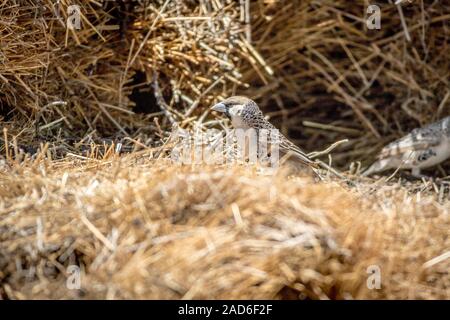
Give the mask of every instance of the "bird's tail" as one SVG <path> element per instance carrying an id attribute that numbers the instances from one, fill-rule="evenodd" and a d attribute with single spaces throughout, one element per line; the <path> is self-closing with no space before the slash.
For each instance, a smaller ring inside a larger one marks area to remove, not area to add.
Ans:
<path id="1" fill-rule="evenodd" d="M 286 139 L 287 140 L 282 141 L 280 145 L 280 151 L 288 157 L 286 158 L 294 157 L 303 164 L 313 167 L 317 167 L 317 163 L 309 158 L 307 154 L 305 153 L 298 147 Z"/>
<path id="2" fill-rule="evenodd" d="M 321 175 L 318 169 L 323 169 L 330 172 L 336 176 L 346 181 L 346 177 L 338 171 L 329 165 L 319 160 L 313 160 L 308 157 L 305 153 L 301 152 L 295 152 L 295 150 L 291 150 L 292 153 L 296 158 L 298 160 L 304 164 L 310 167 L 315 174 L 320 177 L 321 177 Z"/>
<path id="3" fill-rule="evenodd" d="M 303 163 L 303 164 L 316 168 L 318 167 L 317 163 L 309 158 L 305 153 L 299 150 L 291 149 L 289 153 L 290 153 L 297 158 L 296 159 Z"/>

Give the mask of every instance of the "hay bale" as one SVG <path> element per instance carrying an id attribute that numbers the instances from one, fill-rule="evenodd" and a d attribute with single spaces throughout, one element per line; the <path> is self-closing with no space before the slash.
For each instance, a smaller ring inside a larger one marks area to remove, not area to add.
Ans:
<path id="1" fill-rule="evenodd" d="M 8 170 L 2 167 L 0 173 L 0 298 L 82 298 L 105 299 L 118 298 L 141 299 L 173 298 L 200 299 L 348 299 L 352 298 L 405 299 L 448 299 L 450 258 L 448 259 L 449 202 L 438 195 L 430 185 L 416 185 L 422 190 L 420 198 L 409 193 L 411 189 L 397 185 L 376 186 L 358 183 L 355 188 L 348 189 L 330 181 L 317 184 L 308 176 L 290 177 L 287 171 L 281 170 L 274 176 L 259 175 L 253 167 L 235 166 L 212 167 L 203 165 L 178 167 L 165 159 L 154 159 L 148 151 L 120 157 L 111 150 L 104 158 L 68 157 L 63 161 L 51 161 L 42 154 L 39 158 L 20 164 L 11 163 Z M 381 289 L 370 289 L 366 284 L 374 265 L 381 270 Z M 73 266 L 81 268 L 80 289 L 68 287 Z"/>

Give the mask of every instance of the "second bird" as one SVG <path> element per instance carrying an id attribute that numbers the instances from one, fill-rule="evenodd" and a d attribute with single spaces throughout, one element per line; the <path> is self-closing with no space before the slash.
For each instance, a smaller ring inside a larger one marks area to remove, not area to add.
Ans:
<path id="1" fill-rule="evenodd" d="M 450 157 L 450 117 L 446 117 L 437 122 L 428 125 L 422 128 L 415 129 L 409 134 L 400 139 L 393 142 L 384 147 L 381 151 L 376 162 L 369 167 L 362 175 L 367 175 L 391 169 L 412 169 L 412 176 L 421 177 L 420 170 L 426 168 L 434 166 L 442 162 Z"/>

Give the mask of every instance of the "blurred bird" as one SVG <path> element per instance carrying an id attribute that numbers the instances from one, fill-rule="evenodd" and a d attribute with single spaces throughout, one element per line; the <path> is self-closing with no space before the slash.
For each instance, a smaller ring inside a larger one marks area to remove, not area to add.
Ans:
<path id="1" fill-rule="evenodd" d="M 214 105 L 211 109 L 215 111 L 223 113 L 230 119 L 232 124 L 235 129 L 242 129 L 247 130 L 252 128 L 255 129 L 257 136 L 260 129 L 273 130 L 272 132 L 277 134 L 276 138 L 279 140 L 279 150 L 281 154 L 291 154 L 302 163 L 312 167 L 317 167 L 317 163 L 309 158 L 302 150 L 290 141 L 275 128 L 270 122 L 265 119 L 263 114 L 256 103 L 247 97 L 239 96 L 232 96 Z"/>
<path id="2" fill-rule="evenodd" d="M 422 128 L 415 129 L 410 133 L 402 138 L 389 144 L 381 150 L 376 162 L 371 165 L 363 174 L 365 176 L 390 169 L 411 169 L 414 177 L 422 177 L 419 170 L 434 166 L 442 162 L 450 157 L 450 117 L 445 118 Z"/>

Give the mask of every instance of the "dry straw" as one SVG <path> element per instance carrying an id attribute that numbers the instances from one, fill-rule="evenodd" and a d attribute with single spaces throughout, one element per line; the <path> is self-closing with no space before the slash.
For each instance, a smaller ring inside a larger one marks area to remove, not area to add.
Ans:
<path id="1" fill-rule="evenodd" d="M 21 145 L 32 145 L 43 139 L 54 141 L 61 144 L 69 140 L 130 137 L 152 142 L 158 126 L 153 124 L 153 116 L 164 116 L 160 121 L 164 129 L 175 121 L 188 125 L 192 114 L 198 114 L 221 93 L 225 96 L 241 84 L 239 69 L 244 54 L 237 44 L 242 33 L 238 8 L 233 1 L 201 1 L 197 3 L 189 1 L 61 1 L 59 5 L 52 1 L 31 1 L 4 1 L 0 8 L 3 62 L 0 66 L 2 125 L 18 138 Z M 79 5 L 81 14 L 81 30 L 66 28 L 68 5 Z M 135 114 L 130 96 L 132 90 L 148 92 L 142 107 L 147 114 Z M 144 73 L 144 77 L 137 84 L 133 79 L 137 71 Z"/>
<path id="2" fill-rule="evenodd" d="M 396 178 L 360 181 L 355 163 L 346 175 L 352 184 L 334 178 L 317 183 L 313 178 L 284 166 L 275 176 L 265 176 L 252 166 L 173 165 L 167 156 L 173 146 L 169 136 L 171 128 L 203 130 L 213 127 L 227 128 L 228 122 L 211 119 L 208 107 L 216 100 L 235 93 L 246 94 L 255 99 L 278 127 L 308 151 L 321 150 L 339 140 L 350 139 L 333 150 L 330 161 L 347 169 L 352 160 L 368 160 L 386 142 L 404 134 L 409 130 L 449 114 L 449 4 L 444 1 L 409 1 L 397 6 L 391 3 L 381 3 L 381 30 L 366 30 L 363 2 L 337 1 L 236 1 L 214 0 L 186 1 L 60 1 L 60 11 L 53 0 L 1 1 L 0 6 L 1 61 L 0 66 L 0 155 L 0 298 L 301 298 L 326 299 L 377 298 L 449 298 L 449 204 L 446 180 L 411 182 Z M 68 5 L 81 6 L 81 30 L 66 29 Z M 81 267 L 81 290 L 70 290 L 66 284 L 71 264 Z M 369 289 L 367 281 L 374 267 L 381 270 L 381 289 Z M 144 103 L 134 107 L 133 96 L 144 94 Z M 324 159 L 325 153 L 312 153 Z"/>
<path id="3" fill-rule="evenodd" d="M 166 158 L 154 158 L 161 150 L 150 150 L 119 157 L 114 146 L 104 149 L 95 147 L 85 156 L 72 155 L 58 161 L 48 159 L 45 145 L 35 158 L 25 160 L 20 164 L 11 161 L 2 165 L 0 176 L 0 295 L 4 298 L 136 298 L 140 299 L 174 298 L 345 299 L 361 298 L 414 299 L 449 298 L 449 201 L 429 184 L 416 186 L 420 192 L 411 193 L 409 188 L 396 184 L 380 186 L 360 182 L 350 189 L 336 181 L 317 182 L 303 174 L 292 175 L 286 167 L 273 176 L 261 175 L 254 166 L 176 166 Z M 80 289 L 70 288 L 70 266 L 78 266 L 81 272 Z M 372 288 L 368 272 L 374 268 L 381 270 L 381 288 Z"/>

